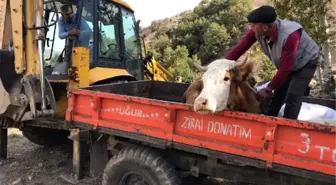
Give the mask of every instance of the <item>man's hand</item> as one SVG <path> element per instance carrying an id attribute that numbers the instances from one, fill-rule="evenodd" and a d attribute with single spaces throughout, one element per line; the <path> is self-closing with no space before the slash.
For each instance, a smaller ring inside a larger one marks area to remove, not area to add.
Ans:
<path id="1" fill-rule="evenodd" d="M 258 93 L 261 97 L 266 98 L 272 95 L 272 89 L 271 89 L 268 87 L 261 89 Z"/>
<path id="2" fill-rule="evenodd" d="M 74 29 L 71 29 L 68 33 L 69 36 L 72 36 L 79 35 L 80 31 L 78 29 L 72 28 Z"/>

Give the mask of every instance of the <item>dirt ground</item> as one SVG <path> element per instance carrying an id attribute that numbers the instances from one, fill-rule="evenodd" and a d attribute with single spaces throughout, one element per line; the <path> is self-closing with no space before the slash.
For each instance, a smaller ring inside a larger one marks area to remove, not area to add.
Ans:
<path id="1" fill-rule="evenodd" d="M 67 146 L 62 146 L 54 148 L 45 148 L 35 144 L 26 139 L 18 129 L 9 129 L 8 134 L 9 135 L 8 142 L 8 160 L 0 160 L 0 184 L 3 185 L 65 185 L 69 184 L 60 177 L 63 174 L 70 174 L 72 165 L 72 158 L 71 147 Z M 78 185 L 92 185 L 101 184 L 96 179 L 86 179 Z"/>
<path id="2" fill-rule="evenodd" d="M 72 160 L 71 145 L 67 147 L 67 145 L 54 148 L 45 148 L 35 144 L 26 139 L 18 129 L 9 129 L 8 134 L 9 135 L 8 142 L 8 160 L 0 160 L 0 185 L 71 185 L 60 177 L 63 175 L 67 175 L 71 173 L 72 165 Z M 100 179 L 86 178 L 76 185 L 96 185 L 101 184 Z M 210 182 L 206 182 L 197 185 L 238 185 L 235 183 L 225 183 L 213 182 L 213 180 Z M 184 180 L 183 185 L 196 185 L 193 183 L 188 182 Z"/>

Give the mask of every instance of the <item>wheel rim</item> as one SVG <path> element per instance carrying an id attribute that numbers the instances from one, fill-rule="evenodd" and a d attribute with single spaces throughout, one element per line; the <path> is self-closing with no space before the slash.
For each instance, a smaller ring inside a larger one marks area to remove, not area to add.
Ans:
<path id="1" fill-rule="evenodd" d="M 126 173 L 125 173 L 122 178 L 120 182 L 120 185 L 152 185 L 150 184 L 148 179 L 142 175 L 134 171 Z"/>

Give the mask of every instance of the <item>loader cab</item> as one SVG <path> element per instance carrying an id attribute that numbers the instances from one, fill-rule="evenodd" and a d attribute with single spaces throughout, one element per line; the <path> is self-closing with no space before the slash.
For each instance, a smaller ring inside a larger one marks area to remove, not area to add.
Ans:
<path id="1" fill-rule="evenodd" d="M 53 62 L 47 62 L 45 73 L 49 79 L 59 79 L 60 75 L 68 80 L 68 70 L 64 70 L 64 65 L 68 69 L 73 65 L 72 56 L 73 48 L 78 47 L 83 47 L 88 48 L 89 53 L 90 79 L 92 75 L 100 75 L 100 77 L 94 77 L 99 81 L 103 81 L 114 76 L 125 76 L 127 72 L 136 80 L 144 80 L 144 65 L 142 60 L 141 45 L 138 26 L 134 16 L 133 10 L 129 8 L 121 0 L 78 0 L 72 4 L 73 13 L 77 14 L 76 21 L 77 29 L 81 30 L 81 34 L 74 38 L 60 39 L 58 35 L 58 24 L 56 24 L 54 30 L 46 32 L 50 42 L 46 46 L 49 51 L 46 58 Z M 56 20 L 55 16 L 58 16 L 58 22 L 61 18 L 59 11 L 57 14 L 53 13 L 53 16 L 46 16 L 48 22 Z M 62 71 L 58 72 L 59 68 Z M 58 51 L 55 51 L 57 47 Z"/>

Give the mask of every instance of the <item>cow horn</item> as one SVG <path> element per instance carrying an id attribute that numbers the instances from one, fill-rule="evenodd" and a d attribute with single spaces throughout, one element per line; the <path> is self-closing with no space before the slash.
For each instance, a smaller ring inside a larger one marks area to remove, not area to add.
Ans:
<path id="1" fill-rule="evenodd" d="M 234 69 L 241 67 L 246 63 L 248 59 L 248 55 L 246 55 L 244 59 L 239 62 L 236 62 L 234 66 Z"/>
<path id="2" fill-rule="evenodd" d="M 194 66 L 197 70 L 202 71 L 206 71 L 208 69 L 207 66 L 203 66 L 194 62 L 192 62 L 188 61 L 188 63 Z"/>

